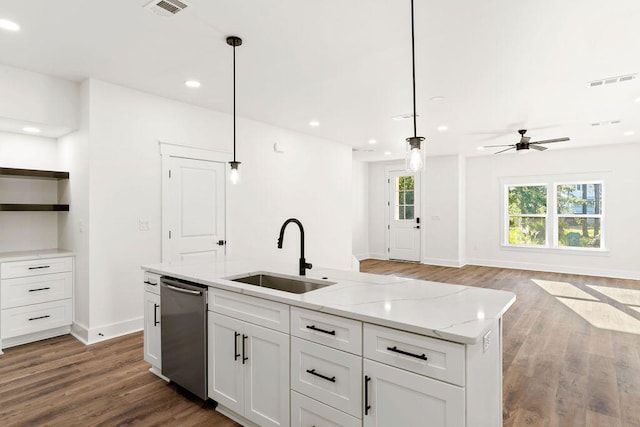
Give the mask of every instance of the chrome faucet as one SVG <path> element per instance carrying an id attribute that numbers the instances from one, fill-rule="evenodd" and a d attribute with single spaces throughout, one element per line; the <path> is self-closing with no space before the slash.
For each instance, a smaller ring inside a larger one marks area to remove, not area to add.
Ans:
<path id="1" fill-rule="evenodd" d="M 302 223 L 298 219 L 294 218 L 290 218 L 285 221 L 280 230 L 277 247 L 280 249 L 282 249 L 284 235 L 285 229 L 289 223 L 293 222 L 298 225 L 300 231 L 300 235 L 301 249 L 299 263 L 299 275 L 304 276 L 306 275 L 306 269 L 312 269 L 312 263 L 306 263 L 304 255 L 304 229 Z"/>

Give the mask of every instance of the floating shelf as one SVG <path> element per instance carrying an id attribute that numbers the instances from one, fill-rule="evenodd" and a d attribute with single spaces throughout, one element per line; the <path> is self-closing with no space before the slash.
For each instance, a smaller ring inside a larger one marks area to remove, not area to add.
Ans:
<path id="1" fill-rule="evenodd" d="M 40 211 L 69 212 L 69 204 L 0 204 L 0 211 Z"/>
<path id="2" fill-rule="evenodd" d="M 60 180 L 63 179 L 69 179 L 69 172 L 42 170 L 23 169 L 13 168 L 0 167 L 0 176 L 23 178 L 48 179 Z"/>

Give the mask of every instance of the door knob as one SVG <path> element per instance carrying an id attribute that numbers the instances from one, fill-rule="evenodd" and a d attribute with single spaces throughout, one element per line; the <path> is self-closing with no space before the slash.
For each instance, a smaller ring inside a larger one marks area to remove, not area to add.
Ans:
<path id="1" fill-rule="evenodd" d="M 224 240 L 219 240 L 217 243 L 218 246 L 222 246 L 226 244 L 226 241 Z"/>

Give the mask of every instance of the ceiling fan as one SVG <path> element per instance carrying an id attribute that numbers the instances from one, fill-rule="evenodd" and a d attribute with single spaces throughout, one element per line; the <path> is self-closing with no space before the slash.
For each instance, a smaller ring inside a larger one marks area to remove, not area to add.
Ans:
<path id="1" fill-rule="evenodd" d="M 567 141 L 571 139 L 567 137 L 530 142 L 530 137 L 525 136 L 527 129 L 521 129 L 517 131 L 521 136 L 520 140 L 517 144 L 491 145 L 483 146 L 483 148 L 508 147 L 493 154 L 498 154 L 504 152 L 514 149 L 517 151 L 533 149 L 539 151 L 543 151 L 547 149 L 539 144 L 544 144 Z"/>

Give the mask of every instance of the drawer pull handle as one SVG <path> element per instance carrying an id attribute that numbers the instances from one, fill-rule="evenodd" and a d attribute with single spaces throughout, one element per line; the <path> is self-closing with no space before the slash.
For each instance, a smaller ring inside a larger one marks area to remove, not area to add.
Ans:
<path id="1" fill-rule="evenodd" d="M 310 369 L 312 370 L 306 370 L 306 372 L 313 375 L 321 378 L 334 383 L 336 382 L 336 378 L 335 376 L 331 377 L 326 376 L 316 372 L 315 369 Z"/>
<path id="2" fill-rule="evenodd" d="M 145 284 L 154 285 L 152 286 L 157 286 L 157 283 L 154 283 L 150 281 L 144 281 Z"/>
<path id="3" fill-rule="evenodd" d="M 29 270 L 44 269 L 52 267 L 48 265 L 45 266 L 40 266 L 32 267 L 28 267 Z"/>
<path id="4" fill-rule="evenodd" d="M 401 350 L 395 346 L 393 347 L 387 347 L 387 350 L 390 351 L 408 356 L 416 358 L 423 360 L 427 360 L 427 356 L 424 353 L 420 355 Z"/>
<path id="5" fill-rule="evenodd" d="M 50 315 L 43 315 L 45 316 L 41 316 L 27 319 L 30 321 L 41 319 L 43 319 L 51 317 Z"/>
<path id="6" fill-rule="evenodd" d="M 28 292 L 35 292 L 40 291 L 52 289 L 49 287 L 42 287 L 44 288 L 29 289 Z"/>
<path id="7" fill-rule="evenodd" d="M 238 351 L 238 343 L 237 339 L 241 334 L 237 332 L 234 332 L 234 361 L 237 361 L 238 357 L 240 357 L 240 353 Z"/>
<path id="8" fill-rule="evenodd" d="M 245 343 L 248 336 L 243 334 L 242 337 L 242 364 L 244 365 L 247 360 L 250 358 L 246 357 L 246 352 Z"/>
<path id="9" fill-rule="evenodd" d="M 335 335 L 336 333 L 335 329 L 331 331 L 319 328 L 314 325 L 307 325 L 306 328 L 309 329 L 327 334 L 331 335 Z"/>
<path id="10" fill-rule="evenodd" d="M 371 381 L 371 377 L 367 376 L 365 376 L 365 389 L 364 393 L 365 399 L 365 415 L 368 415 L 368 413 L 371 408 L 370 404 L 369 403 L 369 382 Z"/>
<path id="11" fill-rule="evenodd" d="M 154 327 L 160 323 L 161 322 L 157 320 L 157 309 L 161 306 L 159 305 L 154 303 Z"/>

